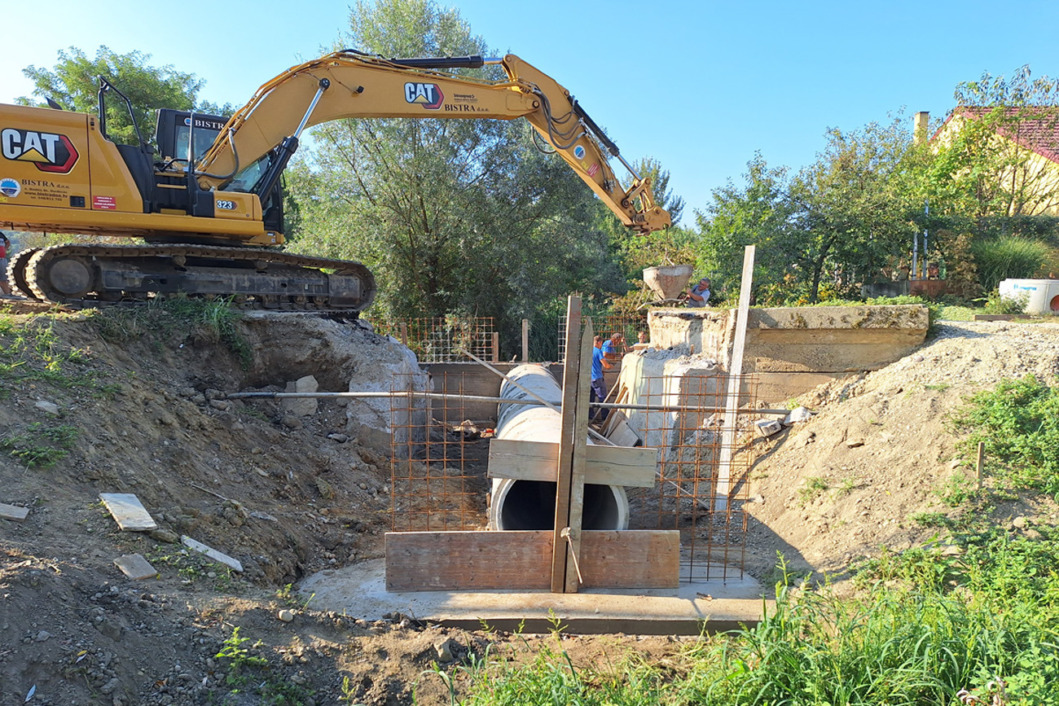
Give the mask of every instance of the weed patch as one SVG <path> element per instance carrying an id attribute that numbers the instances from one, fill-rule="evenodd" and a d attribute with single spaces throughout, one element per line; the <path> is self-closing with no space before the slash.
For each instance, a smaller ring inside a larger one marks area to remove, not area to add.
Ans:
<path id="1" fill-rule="evenodd" d="M 1011 490 L 1026 489 L 1046 492 L 1054 496 L 1059 494 L 1059 391 L 1033 376 L 1028 376 L 1018 380 L 1005 380 L 991 390 L 981 392 L 971 397 L 966 405 L 953 415 L 952 422 L 957 431 L 970 434 L 957 446 L 963 459 L 970 464 L 977 453 L 977 444 L 983 441 L 986 458 L 985 470 L 1004 488 Z"/>
<path id="2" fill-rule="evenodd" d="M 30 468 L 49 468 L 68 455 L 77 440 L 78 432 L 76 428 L 70 425 L 47 426 L 41 423 L 32 423 L 21 433 L 0 438 L 0 448 Z"/>

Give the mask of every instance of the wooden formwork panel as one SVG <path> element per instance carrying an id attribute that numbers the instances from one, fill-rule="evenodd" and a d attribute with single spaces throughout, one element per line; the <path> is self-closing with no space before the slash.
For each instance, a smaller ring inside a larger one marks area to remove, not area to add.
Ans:
<path id="1" fill-rule="evenodd" d="M 551 587 L 552 550 L 552 530 L 535 531 L 388 532 L 385 537 L 386 567 L 386 586 L 389 591 L 504 590 L 545 591 Z M 584 588 L 674 588 L 679 586 L 679 531 L 636 530 L 632 531 L 585 531 L 581 532 L 580 565 Z"/>

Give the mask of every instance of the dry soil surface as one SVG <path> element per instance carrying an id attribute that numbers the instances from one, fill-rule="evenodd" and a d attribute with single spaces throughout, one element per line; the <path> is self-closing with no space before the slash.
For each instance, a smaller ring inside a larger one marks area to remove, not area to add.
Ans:
<path id="1" fill-rule="evenodd" d="M 345 380 L 372 361 L 351 361 L 315 341 L 312 317 L 268 316 L 243 325 L 253 355 L 248 367 L 223 345 L 195 331 L 169 331 L 115 343 L 101 338 L 96 323 L 82 314 L 56 317 L 10 306 L 0 312 L 5 349 L 0 365 L 0 437 L 42 440 L 41 432 L 67 427 L 70 452 L 49 468 L 30 468 L 14 456 L 0 452 L 0 502 L 30 509 L 25 521 L 0 520 L 0 704 L 73 704 L 248 704 L 265 702 L 327 704 L 344 702 L 375 704 L 448 703 L 448 689 L 431 665 L 458 676 L 470 653 L 526 659 L 555 638 L 450 630 L 395 614 L 366 622 L 316 610 L 288 586 L 318 570 L 380 557 L 389 514 L 387 457 L 357 442 L 337 401 L 321 402 L 316 415 L 293 418 L 272 401 L 226 400 L 224 392 L 277 389 L 305 374 L 316 374 L 323 389 L 345 390 Z M 927 536 L 911 518 L 917 512 L 945 511 L 934 491 L 953 475 L 969 472 L 955 462 L 954 438 L 944 420 L 968 392 L 1032 372 L 1052 380 L 1059 369 L 1059 326 L 1047 324 L 946 324 L 919 350 L 884 370 L 824 387 L 802 400 L 818 413 L 813 419 L 759 444 L 762 456 L 750 475 L 748 570 L 767 578 L 780 551 L 796 566 L 840 574 L 855 560 L 886 545 L 904 547 Z M 675 637 L 565 637 L 561 643 L 575 664 L 606 665 L 628 651 L 659 660 L 682 647 Z M 41 326 L 52 328 L 46 353 L 64 360 L 57 374 L 22 375 L 15 364 L 18 331 Z M 121 532 L 98 500 L 106 492 L 136 493 L 160 525 L 153 533 Z M 242 561 L 242 575 L 183 551 L 178 536 L 187 534 Z M 146 556 L 160 572 L 157 578 L 132 582 L 116 569 L 114 559 L 133 552 Z M 1051 507 L 1012 506 L 1009 514 L 1055 514 Z M 337 322 L 368 343 L 374 335 L 352 322 Z M 808 483 L 828 489 L 802 494 Z"/>

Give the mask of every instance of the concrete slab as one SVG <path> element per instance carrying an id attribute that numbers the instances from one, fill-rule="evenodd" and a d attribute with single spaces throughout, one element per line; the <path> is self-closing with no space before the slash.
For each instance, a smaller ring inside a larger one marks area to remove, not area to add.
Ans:
<path id="1" fill-rule="evenodd" d="M 442 625 L 467 629 L 479 629 L 485 624 L 492 628 L 541 634 L 552 630 L 556 618 L 569 634 L 625 633 L 630 634 L 699 634 L 704 628 L 709 632 L 720 632 L 760 622 L 766 603 L 761 585 L 749 576 L 693 583 L 682 581 L 679 589 L 617 590 L 594 590 L 576 594 L 556 594 L 544 592 L 491 591 L 388 592 L 385 587 L 385 561 L 378 559 L 312 575 L 301 582 L 297 591 L 318 610 L 328 610 L 365 620 L 376 620 L 386 613 L 398 612 Z"/>

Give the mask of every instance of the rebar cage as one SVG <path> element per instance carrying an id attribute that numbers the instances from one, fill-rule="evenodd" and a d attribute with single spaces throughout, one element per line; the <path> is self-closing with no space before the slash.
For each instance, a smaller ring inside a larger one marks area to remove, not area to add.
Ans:
<path id="1" fill-rule="evenodd" d="M 749 375 L 738 380 L 738 424 L 733 428 L 725 424 L 725 410 L 730 380 L 724 373 L 658 376 L 643 379 L 638 397 L 641 408 L 620 410 L 644 445 L 660 449 L 654 488 L 627 488 L 630 508 L 630 529 L 679 529 L 681 536 L 681 581 L 693 583 L 743 577 L 747 533 L 746 478 L 756 454 L 753 430 L 756 381 Z M 391 401 L 391 529 L 395 532 L 481 530 L 488 526 L 488 456 L 497 405 L 464 398 L 466 372 L 435 379 L 435 388 L 455 391 L 441 400 L 427 400 L 411 391 L 411 380 L 395 379 Z"/>

